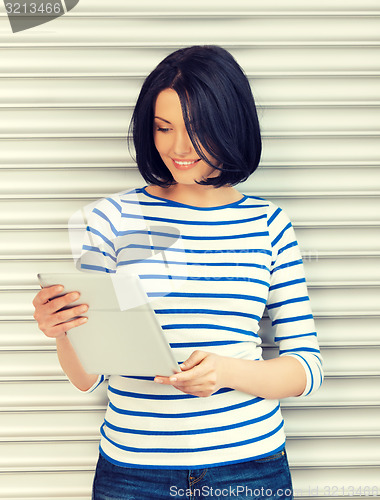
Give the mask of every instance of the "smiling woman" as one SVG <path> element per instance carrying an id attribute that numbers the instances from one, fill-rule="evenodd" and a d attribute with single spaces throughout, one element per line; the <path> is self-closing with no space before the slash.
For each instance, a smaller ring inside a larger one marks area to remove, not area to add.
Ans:
<path id="1" fill-rule="evenodd" d="M 154 309 L 181 371 L 172 376 L 138 377 L 113 374 L 109 379 L 107 412 L 101 430 L 100 454 L 93 486 L 93 500 L 113 498 L 168 499 L 170 487 L 174 485 L 194 496 L 194 485 L 217 489 L 244 484 L 251 491 L 265 489 L 262 498 L 291 498 L 291 480 L 285 449 L 284 423 L 278 399 L 292 396 L 307 396 L 318 389 L 324 377 L 301 256 L 291 222 L 281 209 L 265 199 L 240 193 L 234 186 L 256 170 L 261 155 L 261 137 L 254 101 L 247 78 L 232 56 L 221 47 L 201 46 L 178 50 L 167 57 L 147 78 L 142 87 L 133 116 L 132 125 L 138 168 L 149 185 L 113 195 L 99 203 L 90 216 L 81 259 L 82 268 L 111 273 L 138 273 L 149 299 L 154 299 Z M 66 313 L 58 310 L 71 301 L 70 295 L 52 300 L 52 293 L 43 289 L 35 299 L 35 316 L 46 335 L 56 338 L 60 362 L 67 375 L 80 390 L 91 391 L 104 381 L 104 375 L 89 377 L 75 358 L 64 331 L 78 324 L 62 322 Z M 138 252 L 155 250 L 153 244 L 137 239 L 127 245 L 124 238 L 131 235 L 134 221 L 139 224 L 137 235 L 153 236 L 152 224 L 160 224 L 162 234 L 175 229 L 182 246 L 165 248 L 170 274 L 154 258 L 132 263 L 128 253 L 132 247 Z M 271 320 L 275 340 L 279 347 L 279 357 L 269 360 L 263 360 L 259 323 L 266 309 Z M 167 292 L 168 282 L 178 284 Z"/>

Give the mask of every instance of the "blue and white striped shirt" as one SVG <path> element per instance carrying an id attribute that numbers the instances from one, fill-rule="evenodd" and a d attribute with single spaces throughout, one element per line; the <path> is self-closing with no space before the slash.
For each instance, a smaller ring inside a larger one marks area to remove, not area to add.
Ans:
<path id="1" fill-rule="evenodd" d="M 89 217 L 81 264 L 83 269 L 113 273 L 126 271 L 139 275 L 177 360 L 182 363 L 196 349 L 238 358 L 260 360 L 262 352 L 259 323 L 266 307 L 272 323 L 275 341 L 279 346 L 279 356 L 295 356 L 303 364 L 308 382 L 302 396 L 310 394 L 320 387 L 323 377 L 321 359 L 306 286 L 302 260 L 292 225 L 284 212 L 272 203 L 261 198 L 244 196 L 238 201 L 224 206 L 205 208 L 191 206 L 154 196 L 139 188 L 101 200 Z M 278 400 L 268 400 L 225 387 L 206 399 L 185 394 L 170 386 L 155 384 L 151 378 L 110 376 L 108 390 L 109 402 L 101 432 L 100 450 L 104 457 L 116 465 L 145 468 L 204 468 L 268 456 L 283 448 L 285 440 L 281 413 Z M 95 389 L 105 378 L 103 374 L 91 390 Z"/>

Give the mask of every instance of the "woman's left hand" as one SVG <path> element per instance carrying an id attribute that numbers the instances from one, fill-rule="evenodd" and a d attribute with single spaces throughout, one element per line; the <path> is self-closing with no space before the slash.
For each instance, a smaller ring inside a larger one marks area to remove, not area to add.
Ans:
<path id="1" fill-rule="evenodd" d="M 223 366 L 226 362 L 226 358 L 215 354 L 197 350 L 193 352 L 189 358 L 184 363 L 180 365 L 182 371 L 169 377 L 156 376 L 154 380 L 157 383 L 171 385 L 185 393 L 200 397 L 208 397 L 218 390 L 223 387 Z"/>

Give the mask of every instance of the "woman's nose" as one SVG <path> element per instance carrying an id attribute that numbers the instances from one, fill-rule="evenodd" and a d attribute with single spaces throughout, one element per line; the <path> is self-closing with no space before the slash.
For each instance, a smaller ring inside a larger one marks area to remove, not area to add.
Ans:
<path id="1" fill-rule="evenodd" d="M 176 134 L 174 146 L 174 153 L 180 155 L 188 154 L 193 150 L 193 146 L 188 134 L 187 135 L 187 131 L 183 131 L 185 132 L 179 132 Z"/>

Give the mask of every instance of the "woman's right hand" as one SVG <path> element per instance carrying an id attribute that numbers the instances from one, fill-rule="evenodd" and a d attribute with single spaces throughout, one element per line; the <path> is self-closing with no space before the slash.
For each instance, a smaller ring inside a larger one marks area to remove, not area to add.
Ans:
<path id="1" fill-rule="evenodd" d="M 80 304 L 68 309 L 61 310 L 63 307 L 68 306 L 73 302 L 79 299 L 79 292 L 71 292 L 56 298 L 64 289 L 62 285 L 54 285 L 54 286 L 43 288 L 34 298 L 33 303 L 35 310 L 34 317 L 38 324 L 39 329 L 48 337 L 57 339 L 66 335 L 67 331 L 86 322 L 87 318 L 83 317 L 77 318 L 88 310 L 88 306 L 84 304 Z M 70 319 L 75 317 L 77 319 Z"/>

